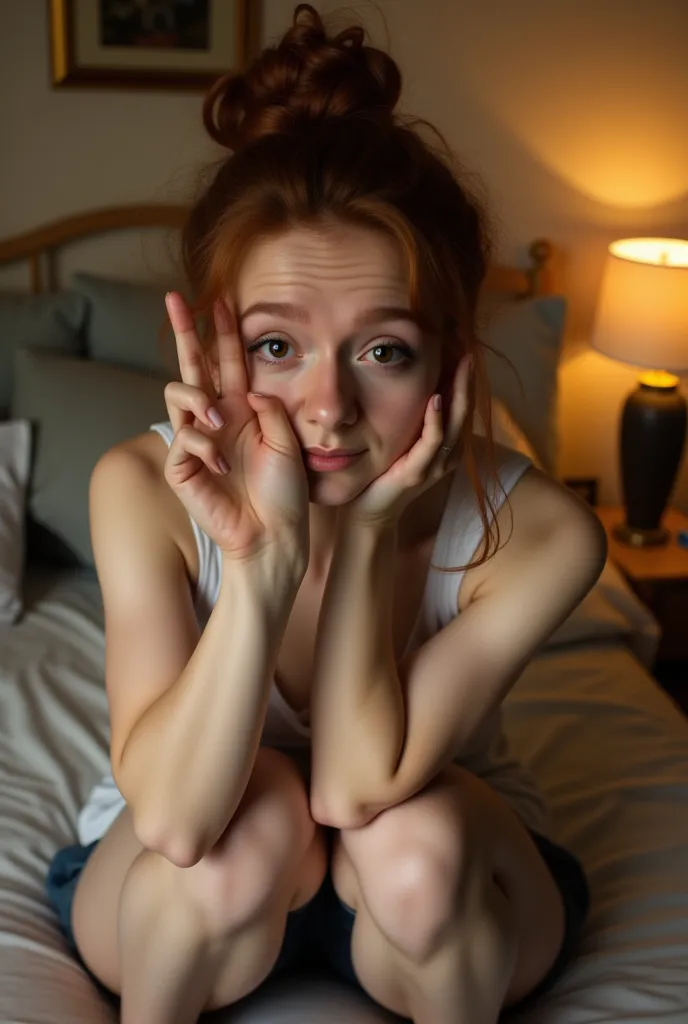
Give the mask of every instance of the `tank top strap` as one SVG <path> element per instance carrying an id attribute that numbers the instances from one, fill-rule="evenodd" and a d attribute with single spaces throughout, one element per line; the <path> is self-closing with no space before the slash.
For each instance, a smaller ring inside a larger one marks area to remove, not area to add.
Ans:
<path id="1" fill-rule="evenodd" d="M 456 471 L 439 528 L 433 555 L 433 564 L 442 568 L 450 568 L 469 564 L 481 541 L 484 532 L 476 495 L 465 464 L 461 463 Z M 492 505 L 487 507 L 488 523 L 492 523 L 508 495 L 526 470 L 533 464 L 531 459 L 517 451 L 495 443 L 495 460 L 499 483 L 498 487 L 488 472 L 485 447 L 479 439 L 476 450 L 480 479 Z M 431 568 L 428 578 L 428 590 L 426 596 L 426 615 L 431 630 L 438 631 L 457 615 L 458 594 L 466 572 L 441 572 Z"/>

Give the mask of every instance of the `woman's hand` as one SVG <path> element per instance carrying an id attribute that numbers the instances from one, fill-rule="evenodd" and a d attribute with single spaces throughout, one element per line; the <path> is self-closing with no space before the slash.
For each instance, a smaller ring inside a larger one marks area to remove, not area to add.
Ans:
<path id="1" fill-rule="evenodd" d="M 468 355 L 459 364 L 454 378 L 450 408 L 446 426 L 444 428 L 440 394 L 433 395 L 427 404 L 421 436 L 411 449 L 394 462 L 388 470 L 374 481 L 356 498 L 344 507 L 345 514 L 349 520 L 377 524 L 395 522 L 409 503 L 448 472 L 455 468 L 458 460 L 455 450 L 465 420 L 468 403 L 468 391 L 472 359 Z"/>
<path id="2" fill-rule="evenodd" d="M 279 399 L 249 393 L 245 356 L 234 315 L 224 303 L 217 303 L 214 312 L 218 351 L 218 379 L 215 385 L 189 309 L 181 295 L 171 291 L 165 300 L 176 340 L 182 382 L 167 384 L 164 397 L 175 434 L 165 464 L 165 478 L 194 520 L 230 559 L 248 559 L 278 539 L 286 553 L 302 556 L 307 566 L 309 550 L 308 484 L 300 446 Z M 294 539 L 296 548 L 289 548 L 288 539 Z"/>

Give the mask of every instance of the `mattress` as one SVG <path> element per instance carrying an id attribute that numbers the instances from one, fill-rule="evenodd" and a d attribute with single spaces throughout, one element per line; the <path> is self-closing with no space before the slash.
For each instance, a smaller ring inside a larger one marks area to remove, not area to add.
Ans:
<path id="1" fill-rule="evenodd" d="M 657 639 L 656 624 L 609 566 L 592 593 L 525 671 L 505 704 L 506 729 L 518 754 L 533 768 L 550 802 L 554 836 L 579 854 L 591 879 L 592 909 L 577 956 L 552 992 L 533 1009 L 515 1019 L 528 1024 L 686 1023 L 688 1012 L 688 722 L 647 673 Z M 0 1021 L 39 1024 L 81 1024 L 114 1021 L 113 1011 L 104 1003 L 84 972 L 69 956 L 42 890 L 49 858 L 58 847 L 74 841 L 77 812 L 95 780 L 108 769 L 107 708 L 103 682 L 104 639 L 98 584 L 90 573 L 36 570 L 27 579 L 26 612 L 20 623 L 0 631 Z M 212 1017 L 220 1024 L 355 1024 L 376 1024 L 397 1019 L 331 978 L 309 977 L 270 983 L 240 1004 Z"/>

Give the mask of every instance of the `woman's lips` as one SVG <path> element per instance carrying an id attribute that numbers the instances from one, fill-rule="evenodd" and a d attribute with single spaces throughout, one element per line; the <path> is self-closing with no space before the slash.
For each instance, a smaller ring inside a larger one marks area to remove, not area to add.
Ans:
<path id="1" fill-rule="evenodd" d="M 307 469 L 317 472 L 325 472 L 343 470 L 354 464 L 361 456 L 363 452 L 347 455 L 325 456 L 308 451 L 304 452 Z"/>

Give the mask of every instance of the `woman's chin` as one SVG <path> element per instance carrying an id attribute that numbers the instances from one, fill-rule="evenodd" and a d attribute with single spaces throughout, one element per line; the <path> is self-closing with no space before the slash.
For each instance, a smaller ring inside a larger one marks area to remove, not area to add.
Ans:
<path id="1" fill-rule="evenodd" d="M 336 507 L 344 505 L 352 501 L 361 494 L 371 481 L 363 481 L 357 482 L 343 478 L 344 474 L 309 474 L 308 478 L 310 503 L 321 506 Z"/>

